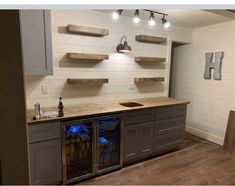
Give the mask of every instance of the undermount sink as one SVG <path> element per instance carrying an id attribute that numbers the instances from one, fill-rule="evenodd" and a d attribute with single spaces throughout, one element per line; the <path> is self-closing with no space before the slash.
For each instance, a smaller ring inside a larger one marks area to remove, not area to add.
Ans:
<path id="1" fill-rule="evenodd" d="M 134 107 L 145 106 L 143 104 L 135 102 L 121 102 L 123 103 L 118 103 L 121 105 L 127 107 Z"/>

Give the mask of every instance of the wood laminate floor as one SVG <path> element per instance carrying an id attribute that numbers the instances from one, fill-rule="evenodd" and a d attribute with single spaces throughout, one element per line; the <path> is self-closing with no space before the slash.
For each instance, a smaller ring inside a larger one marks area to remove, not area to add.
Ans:
<path id="1" fill-rule="evenodd" d="M 120 170 L 79 183 L 82 185 L 172 185 L 170 184 L 179 185 L 207 185 L 205 184 L 214 185 L 235 185 L 235 155 L 224 151 L 221 146 L 209 142 L 197 137 L 187 134 L 184 142 L 180 148 L 180 150 L 161 156 L 136 164 L 123 168 Z"/>

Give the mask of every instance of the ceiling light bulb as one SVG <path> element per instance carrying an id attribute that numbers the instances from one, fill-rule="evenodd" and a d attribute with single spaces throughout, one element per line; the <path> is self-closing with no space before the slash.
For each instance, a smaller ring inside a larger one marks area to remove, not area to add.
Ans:
<path id="1" fill-rule="evenodd" d="M 113 11 L 111 16 L 114 21 L 116 21 L 120 18 L 119 17 L 121 14 L 123 10 L 122 9 L 118 9 L 120 10 Z"/>
<path id="2" fill-rule="evenodd" d="M 138 23 L 140 22 L 140 18 L 138 17 L 134 17 L 133 20 L 133 22 L 137 24 Z"/>
<path id="3" fill-rule="evenodd" d="M 133 23 L 138 24 L 140 22 L 139 11 L 140 10 L 135 10 L 133 21 Z"/>
<path id="4" fill-rule="evenodd" d="M 150 14 L 150 20 L 148 22 L 149 26 L 154 26 L 156 23 L 155 19 L 154 14 L 152 11 Z"/>
<path id="5" fill-rule="evenodd" d="M 151 21 L 150 19 L 148 23 L 150 26 L 154 26 L 156 24 L 155 20 L 151 19 Z"/>
<path id="6" fill-rule="evenodd" d="M 165 15 L 163 15 L 162 20 L 163 26 L 166 30 L 167 29 L 171 26 L 170 22 L 165 19 Z"/>
<path id="7" fill-rule="evenodd" d="M 164 28 L 167 29 L 171 26 L 170 21 L 169 23 L 168 21 L 164 23 Z"/>
<path id="8" fill-rule="evenodd" d="M 112 13 L 112 19 L 114 20 L 118 20 L 119 19 L 119 15 L 116 11 Z"/>

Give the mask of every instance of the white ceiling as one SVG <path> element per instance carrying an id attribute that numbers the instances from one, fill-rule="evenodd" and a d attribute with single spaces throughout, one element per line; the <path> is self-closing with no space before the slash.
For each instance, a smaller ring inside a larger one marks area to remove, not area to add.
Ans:
<path id="1" fill-rule="evenodd" d="M 205 26 L 221 23 L 235 20 L 235 13 L 232 15 L 225 14 L 224 12 L 227 12 L 224 10 L 216 10 L 216 12 L 208 10 L 192 9 L 177 9 L 157 10 L 156 9 L 153 11 L 165 12 L 163 13 L 168 13 L 168 17 L 167 18 L 172 24 L 172 25 L 184 27 L 189 28 L 199 28 Z M 122 16 L 133 17 L 134 11 L 135 10 L 124 10 L 122 14 Z M 149 13 L 144 11 L 140 11 L 140 15 L 141 19 L 146 20 L 148 20 L 149 16 Z M 109 14 L 113 11 L 111 10 L 97 10 L 108 14 Z M 156 15 L 156 16 L 155 16 L 159 22 L 161 17 Z"/>

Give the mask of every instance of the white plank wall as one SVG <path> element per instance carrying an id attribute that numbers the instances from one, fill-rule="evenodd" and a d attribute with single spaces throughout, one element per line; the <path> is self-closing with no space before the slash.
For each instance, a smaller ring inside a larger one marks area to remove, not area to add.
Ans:
<path id="1" fill-rule="evenodd" d="M 99 12 L 84 10 L 52 10 L 53 61 L 54 71 L 54 76 L 38 77 L 26 77 L 27 108 L 32 108 L 35 103 L 40 103 L 42 107 L 57 106 L 59 97 L 62 96 L 65 105 L 69 105 L 114 99 L 122 99 L 148 97 L 163 96 L 167 95 L 168 89 L 168 82 L 170 54 L 170 45 L 161 45 L 140 43 L 135 41 L 135 35 L 140 34 L 147 34 L 168 37 L 168 44 L 172 40 L 187 42 L 191 42 L 192 38 L 192 30 L 178 27 L 174 27 L 169 31 L 165 31 L 160 23 L 155 29 L 151 29 L 146 26 L 146 21 L 143 21 L 142 26 L 135 26 L 131 24 L 132 19 L 123 17 L 116 23 L 112 23 L 107 15 Z M 109 29 L 110 35 L 103 37 L 94 37 L 71 34 L 66 33 L 64 27 L 69 24 L 73 24 L 85 26 L 105 28 Z M 89 63 L 87 62 L 73 63 L 67 59 L 65 55 L 68 52 L 73 52 L 109 54 L 109 59 L 99 63 Z M 102 86 L 88 86 L 70 85 L 66 83 L 66 78 L 109 78 L 109 83 Z M 135 86 L 133 77 L 150 77 L 152 76 L 162 76 L 167 78 L 164 83 L 158 83 L 148 84 L 141 86 Z M 148 56 L 167 57 L 166 63 L 161 64 L 147 63 L 143 65 L 134 62 L 134 56 Z M 118 54 L 116 51 L 116 46 L 119 42 L 122 35 L 126 35 L 129 43 L 133 51 L 129 54 Z M 47 86 L 48 94 L 42 94 L 42 86 Z"/>
<path id="2" fill-rule="evenodd" d="M 188 108 L 187 127 L 188 131 L 219 144 L 223 144 L 224 137 L 228 119 L 229 111 L 235 109 L 235 53 L 235 39 L 234 35 L 235 27 L 235 22 L 228 22 L 230 23 L 225 23 L 194 30 L 193 35 L 193 44 L 188 45 L 177 48 L 175 54 L 175 60 L 174 62 L 176 67 L 174 73 L 174 93 L 175 97 L 192 101 Z M 224 58 L 222 64 L 222 80 L 204 80 L 203 76 L 205 65 L 205 52 L 217 52 L 222 50 L 224 53 Z"/>

